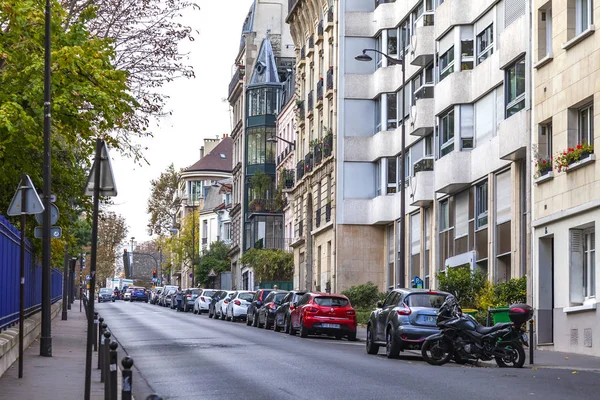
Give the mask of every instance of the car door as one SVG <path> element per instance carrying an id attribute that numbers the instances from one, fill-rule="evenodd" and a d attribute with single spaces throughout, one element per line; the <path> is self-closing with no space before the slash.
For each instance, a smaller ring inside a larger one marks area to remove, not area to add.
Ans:
<path id="1" fill-rule="evenodd" d="M 380 341 L 385 339 L 386 328 L 389 314 L 391 310 L 395 307 L 395 303 L 400 295 L 397 291 L 393 291 L 388 294 L 385 300 L 383 306 L 377 315 L 376 340 Z"/>
<path id="2" fill-rule="evenodd" d="M 286 314 L 289 307 L 290 302 L 292 301 L 294 297 L 294 293 L 290 291 L 284 298 L 280 307 L 277 309 L 276 314 L 276 319 L 275 323 L 281 325 L 285 324 L 284 323 Z"/>
<path id="3" fill-rule="evenodd" d="M 303 306 L 307 304 L 312 296 L 308 293 L 304 295 L 303 295 L 297 303 L 297 305 L 291 313 L 291 325 L 295 328 L 299 326 L 300 317 L 301 315 Z"/>

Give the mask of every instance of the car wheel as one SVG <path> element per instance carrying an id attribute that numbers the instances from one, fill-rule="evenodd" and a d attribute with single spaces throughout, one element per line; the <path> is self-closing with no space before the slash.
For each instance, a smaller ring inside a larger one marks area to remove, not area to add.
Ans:
<path id="1" fill-rule="evenodd" d="M 249 316 L 248 314 L 246 317 L 246 325 L 249 326 L 250 326 L 252 322 L 250 321 Z"/>
<path id="2" fill-rule="evenodd" d="M 226 320 L 226 316 L 221 310 L 221 320 Z"/>
<path id="3" fill-rule="evenodd" d="M 366 349 L 367 353 L 370 354 L 377 354 L 379 350 L 379 345 L 375 344 L 374 341 L 374 337 L 372 327 L 370 324 L 367 328 Z M 356 332 L 354 335 L 356 339 Z"/>
<path id="4" fill-rule="evenodd" d="M 253 327 L 257 327 L 258 325 L 258 317 L 256 313 L 253 313 L 253 317 L 252 324 Z"/>
<path id="5" fill-rule="evenodd" d="M 195 307 L 193 310 L 194 315 L 195 314 L 199 314 L 198 313 L 196 309 Z"/>
<path id="6" fill-rule="evenodd" d="M 275 332 L 280 332 L 281 330 L 281 328 L 277 322 L 277 321 L 275 318 L 274 325 L 273 327 Z"/>
<path id="7" fill-rule="evenodd" d="M 306 328 L 302 320 L 300 322 L 300 337 L 302 338 L 307 338 L 309 333 L 308 328 Z"/>
<path id="8" fill-rule="evenodd" d="M 290 335 L 294 336 L 296 335 L 296 331 L 293 327 L 292 323 L 291 322 L 291 317 L 287 320 L 286 324 L 287 322 L 288 329 L 287 333 Z"/>
<path id="9" fill-rule="evenodd" d="M 270 324 L 267 317 L 265 317 L 264 329 L 266 330 L 270 330 L 272 326 L 272 324 Z"/>
<path id="10" fill-rule="evenodd" d="M 391 328 L 390 327 L 387 331 L 386 336 L 386 356 L 391 359 L 399 357 L 400 347 L 396 342 Z"/>
<path id="11" fill-rule="evenodd" d="M 263 328 L 266 323 L 261 323 L 260 320 L 260 315 L 258 312 L 257 317 L 257 327 L 259 328 Z"/>

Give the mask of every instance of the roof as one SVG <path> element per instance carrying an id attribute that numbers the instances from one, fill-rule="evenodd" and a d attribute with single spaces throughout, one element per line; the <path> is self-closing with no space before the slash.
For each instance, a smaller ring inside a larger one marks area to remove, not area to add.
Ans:
<path id="1" fill-rule="evenodd" d="M 201 171 L 216 171 L 228 173 L 232 173 L 232 149 L 233 141 L 230 137 L 226 137 L 208 154 L 191 166 L 184 172 Z"/>
<path id="2" fill-rule="evenodd" d="M 278 72 L 273 49 L 268 34 L 262 43 L 259 54 L 256 60 L 249 85 L 257 85 L 274 84 L 281 85 L 278 74 Z"/>
<path id="3" fill-rule="evenodd" d="M 256 0 L 254 0 L 244 21 L 241 34 L 240 41 L 239 51 L 241 52 L 245 44 L 245 34 L 249 33 L 253 31 L 254 19 L 255 12 L 256 6 Z"/>

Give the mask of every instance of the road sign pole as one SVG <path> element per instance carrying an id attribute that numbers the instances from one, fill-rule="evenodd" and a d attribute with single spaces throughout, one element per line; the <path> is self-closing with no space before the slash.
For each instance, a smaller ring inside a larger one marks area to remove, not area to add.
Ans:
<path id="1" fill-rule="evenodd" d="M 24 305 L 25 295 L 24 296 L 25 289 L 25 236 L 26 224 L 27 202 L 27 190 L 20 188 L 21 202 L 22 204 L 20 220 L 21 218 L 20 258 L 20 291 L 19 314 L 19 353 L 18 376 L 20 380 L 23 376 L 23 361 L 24 325 Z M 24 183 L 26 175 L 23 173 L 22 183 Z"/>

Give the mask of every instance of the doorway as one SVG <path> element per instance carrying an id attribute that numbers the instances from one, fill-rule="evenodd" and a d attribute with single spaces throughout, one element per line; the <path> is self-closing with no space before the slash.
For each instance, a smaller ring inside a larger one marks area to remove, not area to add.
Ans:
<path id="1" fill-rule="evenodd" d="M 549 344 L 553 343 L 553 334 L 554 320 L 553 316 L 554 306 L 554 237 L 545 237 L 539 239 L 538 280 L 539 284 L 538 293 L 539 300 L 537 322 L 537 334 L 538 344 Z"/>

